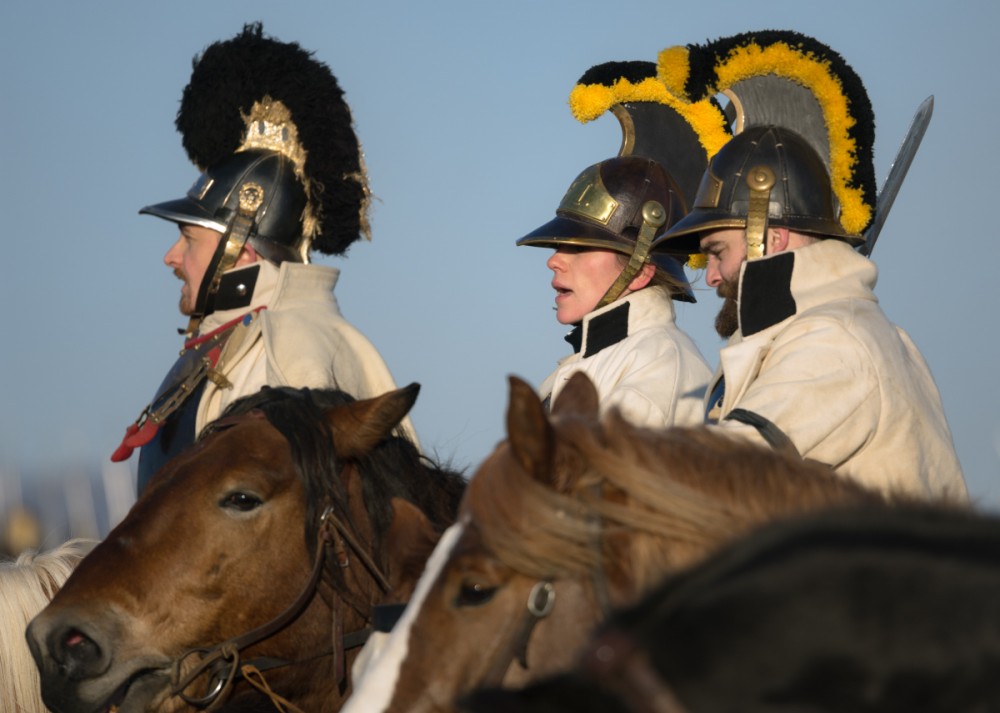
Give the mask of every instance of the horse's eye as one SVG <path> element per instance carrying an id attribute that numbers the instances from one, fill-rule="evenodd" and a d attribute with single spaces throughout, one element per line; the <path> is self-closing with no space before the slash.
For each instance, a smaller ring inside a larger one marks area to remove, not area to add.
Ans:
<path id="1" fill-rule="evenodd" d="M 462 584 L 459 592 L 455 600 L 455 607 L 475 607 L 480 606 L 490 601 L 497 591 L 497 587 L 491 587 L 478 583 L 467 582 Z"/>
<path id="2" fill-rule="evenodd" d="M 221 507 L 246 512 L 253 510 L 262 505 L 262 500 L 255 496 L 240 491 L 236 491 L 225 496 L 220 503 Z"/>

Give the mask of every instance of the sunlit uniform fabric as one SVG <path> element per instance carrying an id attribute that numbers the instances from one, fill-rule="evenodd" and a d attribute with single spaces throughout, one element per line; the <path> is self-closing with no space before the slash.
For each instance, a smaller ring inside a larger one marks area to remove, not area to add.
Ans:
<path id="1" fill-rule="evenodd" d="M 720 365 L 708 393 L 718 392 L 714 385 L 724 376 L 725 388 L 721 403 L 706 403 L 706 410 L 724 428 L 762 441 L 757 429 L 725 418 L 737 407 L 767 418 L 787 435 L 803 457 L 822 462 L 870 487 L 907 492 L 920 496 L 948 496 L 966 500 L 966 487 L 936 385 L 921 354 L 905 332 L 891 323 L 882 311 L 873 292 L 878 268 L 843 242 L 826 238 L 808 246 L 744 263 L 739 284 L 739 329 L 720 352 Z"/>
<path id="2" fill-rule="evenodd" d="M 570 376 L 579 371 L 585 372 L 596 385 L 602 414 L 615 406 L 628 420 L 640 426 L 659 428 L 675 425 L 694 425 L 702 422 L 705 387 L 712 371 L 689 336 L 677 327 L 672 299 L 666 289 L 661 287 L 647 287 L 586 315 L 567 339 L 574 347 L 575 353 L 561 360 L 557 368 L 542 384 L 539 394 L 553 404 Z"/>
<path id="3" fill-rule="evenodd" d="M 324 266 L 286 262 L 278 266 L 264 260 L 249 266 L 230 271 L 227 275 L 259 270 L 252 295 L 247 305 L 211 313 L 201 323 L 198 334 L 206 334 L 259 308 L 248 331 L 235 351 L 226 354 L 223 375 L 232 386 L 222 387 L 206 378 L 202 392 L 191 397 L 196 403 L 187 403 L 167 420 L 162 431 L 170 434 L 171 419 L 190 418 L 194 409 L 193 430 L 188 425 L 179 436 L 186 441 L 193 438 L 237 399 L 255 393 L 264 385 L 340 389 L 360 399 L 373 397 L 397 388 L 386 364 L 372 343 L 341 315 L 333 290 L 339 276 L 338 269 Z M 140 457 L 139 490 L 143 488 L 156 468 L 141 464 L 147 460 L 144 452 Z M 416 440 L 409 420 L 404 420 L 404 429 L 407 435 Z M 171 446 L 171 454 L 179 451 L 176 440 Z M 159 447 L 155 440 L 142 449 Z M 155 466 L 163 465 L 154 459 Z"/>

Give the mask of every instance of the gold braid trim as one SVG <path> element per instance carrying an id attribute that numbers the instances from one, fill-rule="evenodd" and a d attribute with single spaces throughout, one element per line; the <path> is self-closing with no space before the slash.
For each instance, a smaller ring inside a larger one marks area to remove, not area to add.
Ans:
<path id="1" fill-rule="evenodd" d="M 707 100 L 689 103 L 673 95 L 656 77 L 649 77 L 636 84 L 623 77 L 609 87 L 602 84 L 576 85 L 570 94 L 569 103 L 574 117 L 583 124 L 592 121 L 608 111 L 612 105 L 627 102 L 638 102 L 645 101 L 661 103 L 673 109 L 687 121 L 694 131 L 710 159 L 731 137 L 727 130 L 725 117 L 716 106 Z"/>
<path id="2" fill-rule="evenodd" d="M 830 170 L 832 187 L 841 205 L 840 221 L 846 231 L 858 234 L 871 222 L 872 206 L 865 202 L 863 190 L 848 186 L 857 164 L 856 144 L 848 131 L 856 122 L 849 110 L 849 101 L 839 78 L 830 70 L 830 62 L 809 51 L 800 49 L 780 41 L 762 48 L 756 41 L 734 49 L 715 66 L 718 83 L 707 90 L 710 94 L 718 93 L 745 79 L 770 74 L 780 76 L 800 84 L 812 92 L 823 111 L 830 149 Z M 689 69 L 686 48 L 670 48 L 660 52 L 658 66 L 661 81 L 676 91 L 679 81 L 687 79 Z"/>
<path id="3" fill-rule="evenodd" d="M 689 102 L 681 99 L 659 80 L 650 76 L 635 84 L 622 76 L 609 87 L 603 84 L 577 84 L 571 92 L 569 99 L 570 108 L 575 118 L 582 123 L 592 121 L 610 110 L 613 105 L 628 102 L 658 102 L 675 110 L 692 127 L 709 160 L 731 138 L 725 117 L 718 107 L 708 100 Z M 687 265 L 693 269 L 705 269 L 707 262 L 705 256 L 700 253 L 689 255 Z M 684 81 L 687 75 L 686 48 L 678 48 L 684 52 Z"/>

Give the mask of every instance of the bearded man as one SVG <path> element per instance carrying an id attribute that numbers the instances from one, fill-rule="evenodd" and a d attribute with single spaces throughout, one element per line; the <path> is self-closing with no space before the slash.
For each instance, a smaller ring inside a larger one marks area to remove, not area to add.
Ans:
<path id="1" fill-rule="evenodd" d="M 874 294 L 877 266 L 858 252 L 874 210 L 873 117 L 860 80 L 839 56 L 813 39 L 792 33 L 767 32 L 726 38 L 706 47 L 689 46 L 685 58 L 693 65 L 704 60 L 739 69 L 738 81 L 727 87 L 705 85 L 702 90 L 730 92 L 741 129 L 711 160 L 689 214 L 654 243 L 653 251 L 702 252 L 707 258 L 706 281 L 725 300 L 715 325 L 727 340 L 706 403 L 707 420 L 744 437 L 792 449 L 870 487 L 925 497 L 967 499 L 966 488 L 936 385 L 921 354 L 905 332 L 887 319 Z M 820 93 L 804 79 L 821 71 L 838 79 Z M 830 86 L 853 91 L 845 102 L 829 102 Z M 661 55 L 661 76 L 684 76 L 666 66 L 679 54 Z M 853 117 L 832 116 L 837 107 L 850 107 Z M 718 71 L 712 76 L 733 76 L 732 72 Z M 837 167 L 850 166 L 846 176 Z"/>

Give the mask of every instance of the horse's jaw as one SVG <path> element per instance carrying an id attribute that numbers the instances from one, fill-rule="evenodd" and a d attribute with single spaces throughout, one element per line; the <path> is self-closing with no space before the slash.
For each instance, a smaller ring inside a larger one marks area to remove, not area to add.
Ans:
<path id="1" fill-rule="evenodd" d="M 64 677 L 43 671 L 41 680 L 43 700 L 48 708 L 63 713 L 143 713 L 147 711 L 158 711 L 168 713 L 172 707 L 162 705 L 169 700 L 170 677 L 169 670 L 161 665 L 150 667 L 140 660 L 129 661 L 129 668 L 113 667 L 103 676 L 70 683 Z"/>

